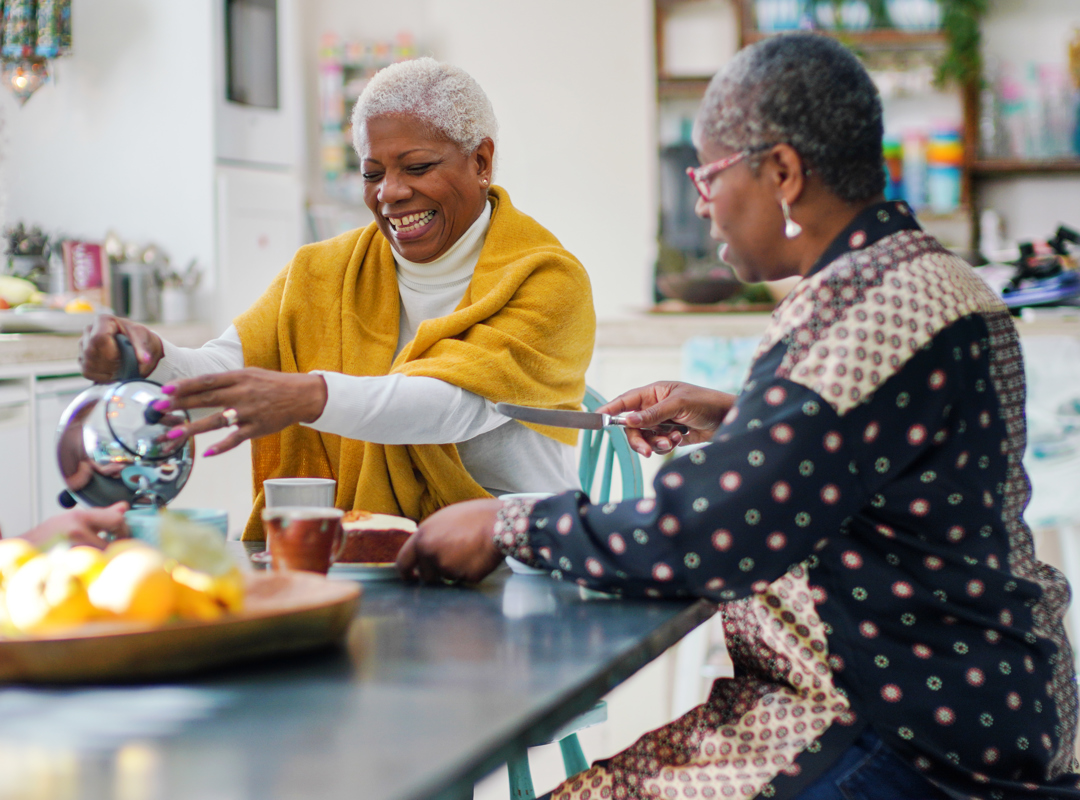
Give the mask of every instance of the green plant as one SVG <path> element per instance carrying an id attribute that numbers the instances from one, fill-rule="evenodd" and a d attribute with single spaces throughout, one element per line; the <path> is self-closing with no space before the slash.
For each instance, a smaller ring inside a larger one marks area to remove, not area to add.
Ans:
<path id="1" fill-rule="evenodd" d="M 946 51 L 936 70 L 936 81 L 940 86 L 954 80 L 961 85 L 979 80 L 982 72 L 980 23 L 987 10 L 988 0 L 938 0 L 941 11 L 941 28 L 946 40 Z M 840 38 L 861 56 L 861 49 L 846 40 L 840 10 L 844 0 L 805 0 L 807 12 L 815 19 L 817 7 L 823 5 L 832 7 Z M 870 12 L 872 26 L 876 28 L 891 27 L 886 0 L 865 0 Z"/>
<path id="2" fill-rule="evenodd" d="M 987 10 L 988 0 L 938 0 L 942 11 L 941 29 L 945 35 L 947 44 L 946 52 L 937 69 L 936 80 L 940 85 L 954 80 L 962 85 L 979 81 L 982 73 L 981 40 L 980 23 Z"/>

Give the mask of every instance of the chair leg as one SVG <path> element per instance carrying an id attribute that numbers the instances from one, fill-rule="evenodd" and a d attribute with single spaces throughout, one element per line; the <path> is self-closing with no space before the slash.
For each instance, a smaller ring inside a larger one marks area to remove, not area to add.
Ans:
<path id="1" fill-rule="evenodd" d="M 507 763 L 511 800 L 534 800 L 535 794 L 528 759 L 528 753 L 527 750 L 509 759 Z"/>
<path id="2" fill-rule="evenodd" d="M 586 760 L 578 738 L 576 734 L 572 733 L 562 739 L 559 743 L 566 772 L 568 778 L 585 771 L 590 767 Z"/>

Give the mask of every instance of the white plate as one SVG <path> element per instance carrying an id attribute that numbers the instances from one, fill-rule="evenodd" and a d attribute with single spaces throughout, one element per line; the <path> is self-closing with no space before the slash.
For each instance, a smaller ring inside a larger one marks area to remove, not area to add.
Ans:
<path id="1" fill-rule="evenodd" d="M 399 577 L 393 562 L 389 563 L 336 563 L 331 566 L 327 577 L 360 580 L 380 581 L 395 580 Z"/>
<path id="2" fill-rule="evenodd" d="M 395 563 L 340 563 L 332 564 L 327 577 L 357 580 L 368 580 L 377 581 L 393 580 L 397 578 Z M 250 557 L 253 562 L 269 565 L 273 564 L 269 551 L 259 551 L 254 553 Z"/>
<path id="3" fill-rule="evenodd" d="M 44 310 L 21 312 L 14 310 L 0 310 L 0 332 L 15 333 L 82 333 L 86 327 L 94 321 L 97 312 L 68 313 L 58 310 Z"/>
<path id="4" fill-rule="evenodd" d="M 514 558 L 507 556 L 505 560 L 514 573 L 525 575 L 546 575 L 551 574 L 549 570 L 534 568 Z"/>

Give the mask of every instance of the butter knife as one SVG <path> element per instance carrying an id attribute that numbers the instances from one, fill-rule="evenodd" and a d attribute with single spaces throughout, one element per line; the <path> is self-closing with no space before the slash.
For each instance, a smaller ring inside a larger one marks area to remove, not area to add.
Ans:
<path id="1" fill-rule="evenodd" d="M 626 426 L 625 414 L 613 415 L 594 412 L 543 409 L 506 403 L 497 403 L 495 407 L 497 412 L 511 418 L 522 421 L 551 426 L 593 430 L 597 430 L 610 426 Z M 675 430 L 684 435 L 690 431 L 687 426 L 675 423 L 666 422 L 647 429 L 665 435 Z"/>

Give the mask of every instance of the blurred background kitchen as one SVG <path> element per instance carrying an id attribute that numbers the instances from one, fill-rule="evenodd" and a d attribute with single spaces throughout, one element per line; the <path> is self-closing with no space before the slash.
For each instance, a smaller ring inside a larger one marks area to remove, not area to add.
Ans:
<path id="1" fill-rule="evenodd" d="M 650 380 L 679 377 L 726 390 L 737 387 L 772 306 L 788 287 L 733 284 L 693 210 L 694 191 L 683 171 L 695 161 L 689 126 L 709 76 L 740 47 L 779 30 L 814 27 L 841 37 L 865 59 L 884 97 L 889 196 L 908 200 L 931 233 L 975 263 L 1016 308 L 1029 369 L 1030 469 L 1036 489 L 1027 520 L 1038 528 L 1043 557 L 1080 576 L 1080 283 L 1076 270 L 1080 221 L 1080 6 L 1073 0 L 550 0 L 541 3 L 453 0 L 5 0 L 0 53 L 0 226 L 5 232 L 0 274 L 32 282 L 0 302 L 0 453 L 0 527 L 14 532 L 54 512 L 58 484 L 51 441 L 59 413 L 84 384 L 74 363 L 74 335 L 91 311 L 107 306 L 158 327 L 177 344 L 197 345 L 221 332 L 268 284 L 298 246 L 368 223 L 347 121 L 351 106 L 372 71 L 395 61 L 426 54 L 465 67 L 489 93 L 501 126 L 497 182 L 581 259 L 592 277 L 600 326 L 589 383 L 608 397 Z M 589 758 L 610 754 L 699 701 L 711 677 L 726 669 L 716 634 L 707 628 L 653 664 L 611 698 L 609 723 L 581 734 Z M 227 508 L 231 520 L 245 520 L 251 503 L 248 448 L 199 462 L 179 505 Z M 506 783 L 494 776 L 487 796 L 498 797 Z M 549 769 L 558 778 L 557 748 Z"/>

